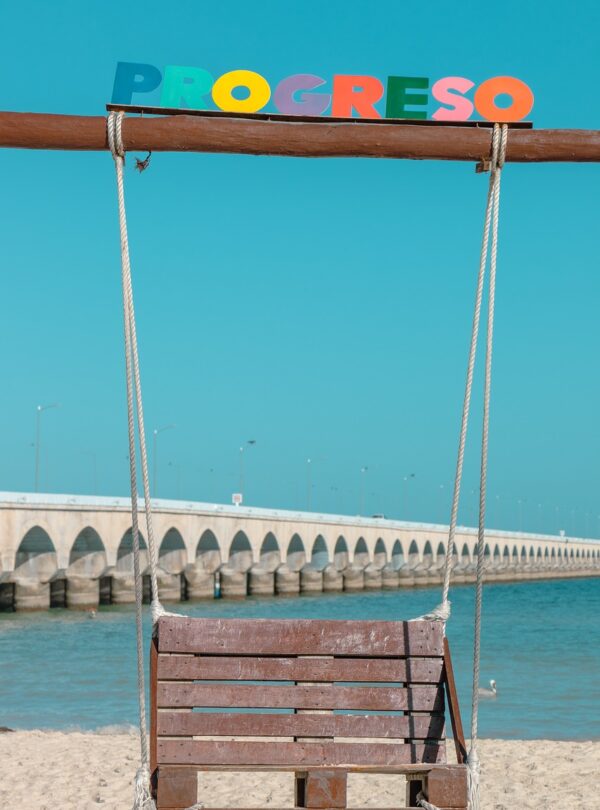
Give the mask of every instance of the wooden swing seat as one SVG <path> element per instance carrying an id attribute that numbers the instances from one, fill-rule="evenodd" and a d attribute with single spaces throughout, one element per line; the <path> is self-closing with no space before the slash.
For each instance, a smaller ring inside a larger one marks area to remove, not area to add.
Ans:
<path id="1" fill-rule="evenodd" d="M 464 810 L 467 806 L 465 746 L 448 645 L 440 622 L 419 620 L 410 622 L 362 621 L 197 619 L 164 617 L 159 620 L 151 650 L 151 758 L 152 780 L 158 810 L 184 810 L 198 802 L 198 771 L 294 771 L 296 808 L 346 808 L 347 773 L 390 773 L 407 775 L 406 806 L 416 808 L 419 791 L 441 810 Z M 446 764 L 445 723 L 446 698 L 451 719 L 458 765 Z"/>

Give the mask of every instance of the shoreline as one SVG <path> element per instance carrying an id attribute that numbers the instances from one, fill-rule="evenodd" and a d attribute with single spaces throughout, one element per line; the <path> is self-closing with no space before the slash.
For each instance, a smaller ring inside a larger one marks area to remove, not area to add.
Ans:
<path id="1" fill-rule="evenodd" d="M 30 810 L 49 810 L 58 806 L 63 810 L 130 810 L 133 798 L 133 780 L 139 761 L 139 739 L 137 733 L 81 732 L 73 731 L 65 732 L 36 730 L 0 734 L 0 757 L 5 775 L 0 785 L 0 804 L 7 807 L 26 807 Z M 531 810 L 576 806 L 590 810 L 600 810 L 600 741 L 510 740 L 483 739 L 478 744 L 482 770 L 482 810 Z M 208 807 L 234 807 L 243 801 L 244 807 L 293 806 L 292 778 L 290 774 L 214 772 L 200 775 L 199 798 Z M 349 807 L 402 807 L 404 802 L 404 781 L 402 777 L 386 775 L 351 775 L 349 782 Z M 453 745 L 448 741 L 448 759 L 452 759 Z"/>

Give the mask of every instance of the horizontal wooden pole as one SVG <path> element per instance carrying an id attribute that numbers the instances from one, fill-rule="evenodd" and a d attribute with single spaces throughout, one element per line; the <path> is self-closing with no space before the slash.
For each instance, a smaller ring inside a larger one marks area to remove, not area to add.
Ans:
<path id="1" fill-rule="evenodd" d="M 304 157 L 366 157 L 474 161 L 485 159 L 490 155 L 490 128 L 448 126 L 428 127 L 406 124 L 335 121 L 329 118 L 310 122 L 227 116 L 178 115 L 161 117 L 127 117 L 122 125 L 125 150 L 139 152 L 156 151 L 226 153 Z M 92 117 L 31 113 L 0 112 L 0 147 L 35 149 L 96 151 L 108 149 L 105 117 Z M 600 130 L 552 130 L 514 129 L 508 135 L 507 162 L 600 162 Z"/>

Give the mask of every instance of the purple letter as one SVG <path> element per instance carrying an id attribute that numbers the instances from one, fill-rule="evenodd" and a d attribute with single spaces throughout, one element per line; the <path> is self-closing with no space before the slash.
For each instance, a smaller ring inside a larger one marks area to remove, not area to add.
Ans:
<path id="1" fill-rule="evenodd" d="M 326 83 L 323 78 L 310 74 L 296 74 L 281 81 L 275 90 L 273 98 L 276 107 L 280 113 L 290 115 L 309 115 L 318 116 L 325 112 L 331 101 L 331 95 L 322 93 L 318 94 L 301 93 L 297 101 L 294 96 L 298 90 L 311 90 Z"/>

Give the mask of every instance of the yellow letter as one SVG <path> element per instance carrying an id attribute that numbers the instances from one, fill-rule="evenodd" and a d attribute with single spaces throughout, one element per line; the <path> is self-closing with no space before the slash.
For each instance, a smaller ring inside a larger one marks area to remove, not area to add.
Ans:
<path id="1" fill-rule="evenodd" d="M 215 82 L 212 91 L 213 99 L 217 107 L 224 111 L 252 113 L 260 110 L 268 103 L 271 93 L 270 87 L 266 79 L 256 72 L 244 70 L 236 70 L 224 74 Z M 248 96 L 243 99 L 238 99 L 233 96 L 233 91 L 240 86 L 248 89 Z"/>

